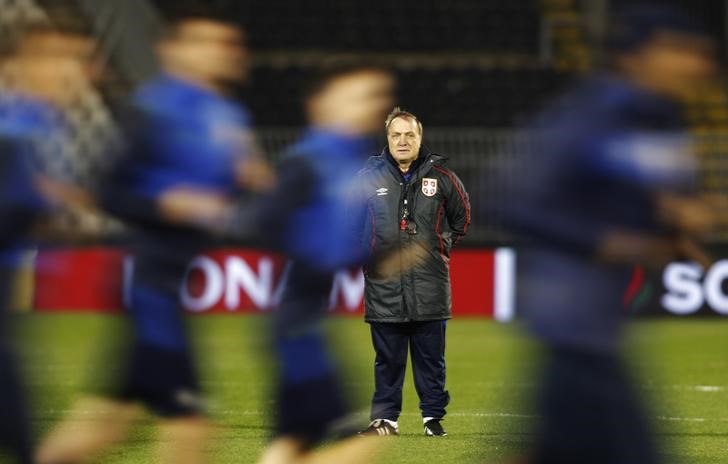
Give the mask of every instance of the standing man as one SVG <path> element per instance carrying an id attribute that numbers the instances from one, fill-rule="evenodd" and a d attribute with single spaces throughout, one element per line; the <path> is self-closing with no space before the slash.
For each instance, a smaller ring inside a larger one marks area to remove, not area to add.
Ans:
<path id="1" fill-rule="evenodd" d="M 362 246 L 368 247 L 375 257 L 414 246 L 421 247 L 426 253 L 424 259 L 411 269 L 403 269 L 399 279 L 384 279 L 371 265 L 365 267 L 365 319 L 371 326 L 372 341 L 376 353 L 375 368 L 375 391 L 372 403 L 370 426 L 361 435 L 399 435 L 398 420 L 402 404 L 402 390 L 409 349 L 412 357 L 415 385 L 420 401 L 425 434 L 429 436 L 446 436 L 441 423 L 450 399 L 445 387 L 445 342 L 446 322 L 451 316 L 451 296 L 449 270 L 450 249 L 466 233 L 470 220 L 470 207 L 468 195 L 458 177 L 446 167 L 446 157 L 432 153 L 422 146 L 423 126 L 416 116 L 397 107 L 388 116 L 385 123 L 388 145 L 381 154 L 370 158 L 360 175 L 361 189 L 367 197 L 368 213 L 362 216 L 357 224 Z"/>

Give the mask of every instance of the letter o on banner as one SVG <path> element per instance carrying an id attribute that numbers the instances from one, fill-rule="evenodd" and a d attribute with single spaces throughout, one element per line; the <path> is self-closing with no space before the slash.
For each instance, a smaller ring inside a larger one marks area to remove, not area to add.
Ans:
<path id="1" fill-rule="evenodd" d="M 224 276 L 221 267 L 211 258 L 204 256 L 198 256 L 189 265 L 181 290 L 181 300 L 185 309 L 195 312 L 202 312 L 211 308 L 222 298 L 224 289 Z M 188 283 L 190 274 L 194 269 L 198 269 L 204 274 L 205 282 L 202 293 L 198 296 L 190 296 Z"/>

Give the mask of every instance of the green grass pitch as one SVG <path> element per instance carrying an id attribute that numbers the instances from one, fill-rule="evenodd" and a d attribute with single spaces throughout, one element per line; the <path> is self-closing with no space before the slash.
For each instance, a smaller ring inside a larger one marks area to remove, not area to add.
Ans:
<path id="1" fill-rule="evenodd" d="M 444 438 L 424 437 L 410 371 L 406 380 L 403 414 L 400 420 L 401 437 L 389 440 L 390 446 L 382 452 L 381 462 L 456 464 L 493 462 L 518 453 L 528 441 L 529 431 L 534 422 L 528 399 L 534 390 L 531 373 L 536 361 L 536 352 L 515 327 L 477 319 L 455 319 L 448 324 L 448 386 L 452 399 L 445 425 L 450 435 Z M 651 415 L 670 462 L 700 464 L 728 462 L 728 321 L 713 319 L 691 320 L 666 319 L 638 321 L 631 327 L 627 353 L 639 372 L 638 385 L 649 400 Z M 218 315 L 189 318 L 213 418 L 217 426 L 210 445 L 210 463 L 255 463 L 270 433 L 271 369 L 265 343 L 265 322 L 262 316 Z M 120 320 L 118 316 L 78 314 L 29 314 L 21 316 L 16 327 L 21 357 L 33 403 L 33 422 L 39 437 L 64 415 L 89 377 L 104 377 L 106 368 L 97 355 Z M 331 318 L 332 348 L 342 360 L 344 385 L 352 397 L 358 419 L 366 424 L 368 401 L 373 389 L 373 355 L 367 325 L 355 317 Z M 145 418 L 122 446 L 107 453 L 100 463 L 148 463 L 155 436 L 152 417 Z M 0 462 L 11 462 L 0 454 Z"/>

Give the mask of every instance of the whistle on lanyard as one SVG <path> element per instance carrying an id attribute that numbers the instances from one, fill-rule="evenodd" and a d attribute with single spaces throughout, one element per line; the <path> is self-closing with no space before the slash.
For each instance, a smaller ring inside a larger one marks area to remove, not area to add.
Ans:
<path id="1" fill-rule="evenodd" d="M 399 224 L 400 230 L 406 232 L 411 235 L 416 235 L 417 231 L 416 223 L 408 220 L 409 213 L 407 209 L 405 209 Z"/>

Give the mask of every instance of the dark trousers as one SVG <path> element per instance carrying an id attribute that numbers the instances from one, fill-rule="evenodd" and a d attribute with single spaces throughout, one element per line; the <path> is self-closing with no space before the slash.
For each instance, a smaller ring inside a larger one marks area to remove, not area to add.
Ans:
<path id="1" fill-rule="evenodd" d="M 2 267 L 0 271 L 0 449 L 5 448 L 9 449 L 16 459 L 16 462 L 24 464 L 33 462 L 32 455 L 32 444 L 29 417 L 26 405 L 25 393 L 21 381 L 19 369 L 16 364 L 15 355 L 10 337 L 11 330 L 8 326 L 9 294 L 12 287 L 11 283 L 14 275 L 14 270 Z"/>
<path id="2" fill-rule="evenodd" d="M 121 389 L 116 395 L 122 400 L 139 400 L 153 412 L 161 417 L 170 418 L 197 416 L 203 414 L 202 392 L 182 308 L 179 301 L 179 293 L 187 267 L 201 247 L 199 238 L 182 234 L 147 232 L 136 236 L 130 247 L 134 255 L 134 267 L 127 313 L 134 333 L 132 346 L 122 355 L 127 356 L 125 373 L 121 383 Z"/>
<path id="3" fill-rule="evenodd" d="M 540 388 L 539 406 L 542 419 L 533 460 L 533 464 L 576 464 L 580 463 L 601 464 L 655 464 L 660 461 L 644 414 L 621 360 L 615 354 L 600 354 L 565 348 L 549 348 Z"/>
<path id="4" fill-rule="evenodd" d="M 402 390 L 407 363 L 408 347 L 411 353 L 415 386 L 420 400 L 420 407 L 423 417 L 443 418 L 451 396 L 445 389 L 446 374 L 445 357 L 445 344 L 446 320 L 433 321 L 398 323 L 371 323 L 372 340 L 376 355 L 375 364 L 375 391 L 372 402 L 371 419 L 386 419 L 396 421 L 400 415 L 402 404 Z"/>
<path id="5" fill-rule="evenodd" d="M 347 415 L 348 409 L 335 364 L 326 340 L 323 324 L 326 315 L 334 277 L 333 273 L 323 272 L 297 261 L 292 261 L 287 269 L 282 297 L 275 313 L 274 343 L 279 367 L 277 398 L 277 414 L 274 434 L 279 437 L 294 437 L 307 446 L 315 445 L 325 438 L 340 432 L 335 426 Z"/>

